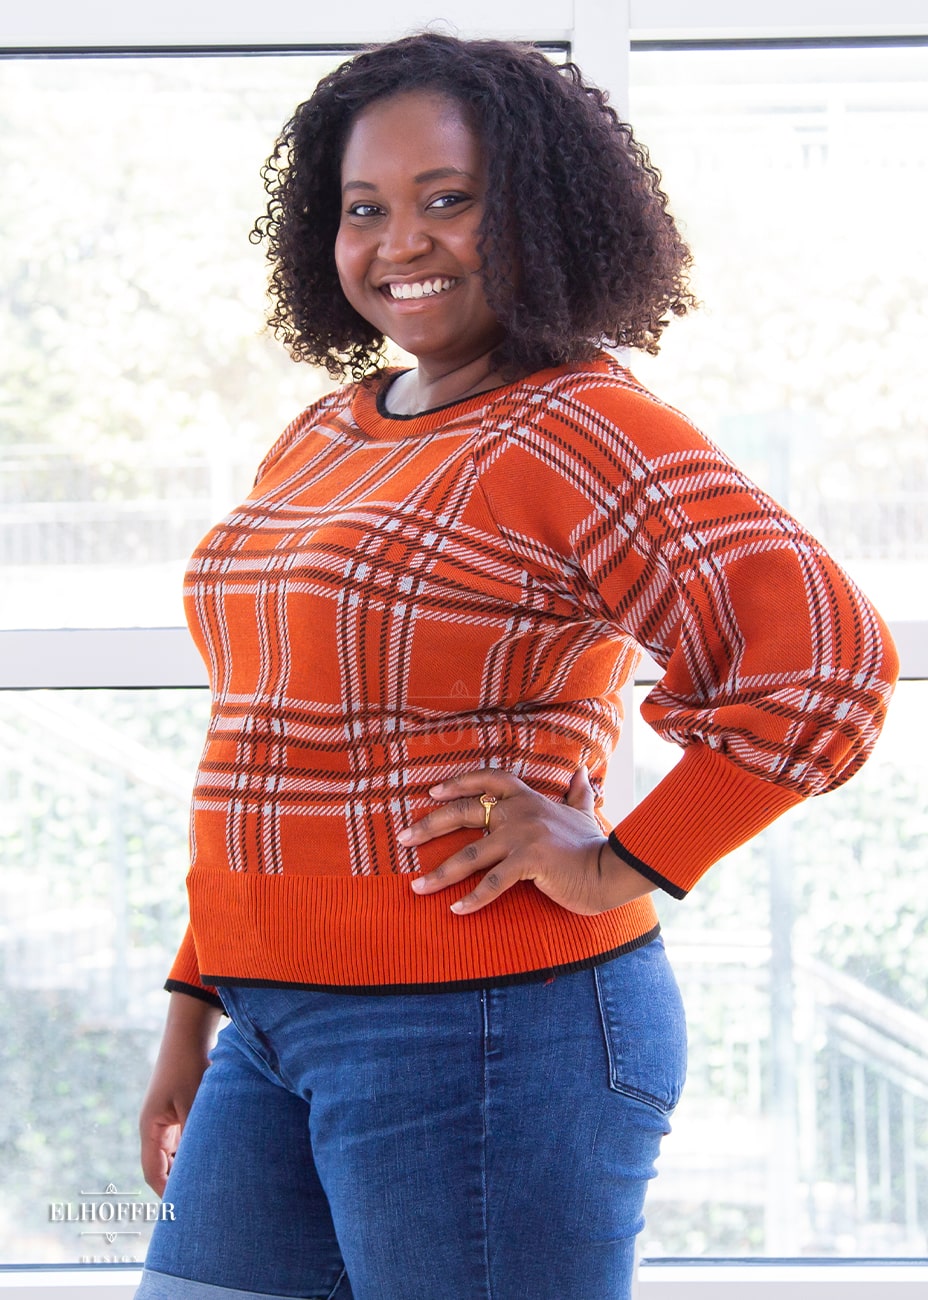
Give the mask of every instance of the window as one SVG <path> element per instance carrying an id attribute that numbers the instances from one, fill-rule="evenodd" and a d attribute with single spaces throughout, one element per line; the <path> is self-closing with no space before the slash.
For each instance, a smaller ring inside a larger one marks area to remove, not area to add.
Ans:
<path id="1" fill-rule="evenodd" d="M 829 546 L 888 617 L 924 619 L 928 544 L 928 466 L 924 459 L 923 355 L 928 345 L 921 213 L 928 198 L 928 49 L 742 49 L 633 51 L 629 115 L 663 173 L 665 188 L 694 248 L 703 312 L 669 329 L 662 356 L 632 360 L 639 377 L 682 408 Z M 903 681 L 875 758 L 845 789 L 801 807 L 709 874 L 685 904 L 663 906 L 665 928 L 688 1004 L 693 1055 L 688 1093 L 652 1196 L 645 1255 L 923 1256 L 928 1250 L 928 981 L 928 922 L 912 888 L 925 848 L 921 728 L 928 702 L 924 681 Z M 636 753 L 639 781 L 675 757 L 637 726 Z"/>
<path id="2" fill-rule="evenodd" d="M 8 629 L 182 624 L 181 583 L 185 559 L 206 527 L 246 493 L 259 458 L 288 420 L 330 385 L 325 376 L 292 364 L 261 330 L 264 288 L 263 258 L 246 237 L 264 202 L 258 170 L 283 122 L 336 57 L 327 55 L 0 59 L 0 171 L 11 179 L 0 197 L 7 242 L 0 310 L 4 323 L 0 545 L 5 588 L 0 617 Z M 6 1038 L 0 1081 L 13 1104 L 3 1127 L 4 1174 L 0 1177 L 0 1263 L 142 1259 L 151 1221 L 72 1220 L 95 1203 L 150 1201 L 138 1170 L 136 1122 L 166 1006 L 161 987 L 182 930 L 187 804 L 208 710 L 203 690 L 34 691 L 0 695 L 3 734 L 2 1004 Z M 152 680 L 124 640 L 133 685 Z"/>
<path id="3" fill-rule="evenodd" d="M 631 61 L 631 118 L 661 169 L 672 204 L 696 251 L 696 285 L 704 310 L 668 331 L 660 359 L 634 359 L 640 376 L 670 396 L 830 547 L 891 620 L 928 616 L 928 482 L 922 410 L 928 273 L 919 254 L 923 211 L 927 198 L 928 48 L 635 51 Z"/>
<path id="4" fill-rule="evenodd" d="M 0 698 L 0 784 L 4 792 L 0 913 L 4 917 L 0 1003 L 5 1042 L 0 1077 L 8 1105 L 2 1133 L 5 1172 L 0 1180 L 0 1262 L 139 1260 L 152 1226 L 145 1207 L 155 1199 L 141 1181 L 137 1152 L 137 1114 L 166 1010 L 162 984 L 183 926 L 183 855 L 190 785 L 209 710 L 205 691 L 6 691 Z"/>
<path id="5" fill-rule="evenodd" d="M 3 366 L 5 397 L 1 426 L 7 451 L 0 486 L 5 504 L 0 542 L 6 589 L 0 617 L 6 627 L 168 626 L 183 623 L 179 589 L 187 556 L 208 525 L 246 492 L 260 456 L 290 419 L 330 385 L 327 377 L 294 364 L 261 328 L 265 282 L 262 255 L 248 243 L 248 230 L 265 204 L 259 169 L 283 123 L 336 58 L 303 54 L 298 56 L 12 58 L 0 62 L 0 153 L 6 184 L 0 202 L 7 239 Z"/>
<path id="6" fill-rule="evenodd" d="M 632 52 L 630 84 L 631 120 L 650 150 L 693 247 L 703 311 L 669 329 L 660 357 L 631 360 L 637 376 L 686 412 L 828 545 L 889 618 L 925 620 L 928 567 L 928 466 L 924 454 L 924 357 L 928 342 L 921 214 L 928 199 L 928 48 L 664 49 Z M 876 755 L 846 788 L 795 810 L 711 873 L 684 903 L 662 906 L 669 951 L 676 961 L 690 1014 L 692 1061 L 688 1090 L 654 1190 L 643 1248 L 646 1255 L 915 1256 L 928 1251 L 928 1001 L 928 927 L 913 888 L 925 850 L 921 732 L 928 700 L 925 682 L 903 682 Z M 646 789 L 676 756 L 639 725 L 635 729 L 636 767 Z"/>
<path id="7" fill-rule="evenodd" d="M 9 1104 L 0 1190 L 0 1291 L 19 1285 L 2 1267 L 143 1255 L 144 1239 L 87 1238 L 52 1207 L 117 1190 L 149 1199 L 135 1166 L 135 1111 L 164 1011 L 159 985 L 181 924 L 185 805 L 205 706 L 199 669 L 178 626 L 181 564 L 203 528 L 244 490 L 263 448 L 329 381 L 293 364 L 261 332 L 263 264 L 245 236 L 263 201 L 257 171 L 280 124 L 346 44 L 391 37 L 428 19 L 403 2 L 386 17 L 362 0 L 346 16 L 312 15 L 285 0 L 267 17 L 237 3 L 84 14 L 48 0 L 0 19 L 10 50 L 96 42 L 126 51 L 0 60 L 4 325 L 0 543 L 6 587 L 0 607 L 0 686 L 76 685 L 99 689 L 4 693 L 3 1005 L 13 1044 L 0 1067 Z M 747 49 L 732 37 L 916 36 L 928 30 L 904 0 L 870 4 L 736 7 L 719 0 L 694 5 L 513 3 L 471 5 L 461 29 L 570 43 L 583 67 L 622 96 L 628 20 L 632 21 L 631 118 L 652 152 L 695 248 L 703 313 L 670 329 L 659 360 L 633 359 L 639 377 L 689 414 L 827 542 L 900 628 L 907 676 L 878 755 L 853 785 L 794 815 L 710 874 L 684 904 L 663 903 L 665 926 L 691 1015 L 692 1077 L 651 1198 L 641 1290 L 645 1300 L 797 1286 L 799 1273 L 756 1266 L 710 1272 L 713 1255 L 901 1256 L 925 1252 L 928 1049 L 924 1036 L 925 928 L 912 883 L 924 857 L 921 754 L 928 634 L 925 606 L 924 275 L 915 242 L 925 198 L 925 48 Z M 915 1295 L 925 1272 L 894 1267 L 863 1276 L 838 1262 L 827 1275 L 848 1296 Z M 58 1275 L 59 1288 L 131 1296 L 131 1275 L 115 1269 Z M 675 756 L 638 725 L 632 738 L 643 783 Z M 616 765 L 619 802 L 632 797 L 627 766 Z M 703 35 L 729 44 L 712 50 L 680 45 Z"/>

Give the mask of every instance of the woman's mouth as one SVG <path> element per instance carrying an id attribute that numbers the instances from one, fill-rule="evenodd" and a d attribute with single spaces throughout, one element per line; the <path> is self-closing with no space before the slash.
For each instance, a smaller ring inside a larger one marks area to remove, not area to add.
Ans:
<path id="1" fill-rule="evenodd" d="M 436 277 L 413 282 L 391 283 L 382 286 L 382 292 L 386 293 L 391 299 L 400 301 L 433 297 L 455 287 L 460 281 L 454 278 L 445 278 Z"/>

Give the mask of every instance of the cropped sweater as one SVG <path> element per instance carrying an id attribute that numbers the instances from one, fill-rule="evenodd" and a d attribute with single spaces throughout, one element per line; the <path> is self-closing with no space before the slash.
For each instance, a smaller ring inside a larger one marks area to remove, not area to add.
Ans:
<path id="1" fill-rule="evenodd" d="M 610 833 L 612 848 L 651 881 L 681 898 L 708 867 L 801 799 L 837 787 L 859 767 L 876 739 L 897 669 L 894 647 L 879 616 L 823 548 L 680 415 L 648 392 L 605 353 L 590 363 L 551 369 L 416 417 L 392 417 L 377 403 L 382 380 L 342 388 L 312 405 L 288 427 L 262 463 L 251 496 L 207 534 L 192 558 L 184 588 L 188 621 L 209 673 L 213 708 L 191 805 L 190 925 L 166 985 L 211 999 L 218 984 L 243 983 L 374 991 L 433 989 L 537 978 L 595 963 L 648 941 L 658 930 L 650 896 L 595 916 L 576 916 L 522 881 L 479 912 L 459 917 L 448 908 L 473 882 L 418 897 L 409 884 L 478 834 L 461 830 L 415 849 L 398 844 L 397 832 L 435 806 L 428 787 L 456 773 L 495 765 L 559 801 L 581 762 L 598 788 L 621 727 L 621 692 L 644 648 L 665 670 L 642 708 L 647 722 L 683 751 L 671 772 Z"/>

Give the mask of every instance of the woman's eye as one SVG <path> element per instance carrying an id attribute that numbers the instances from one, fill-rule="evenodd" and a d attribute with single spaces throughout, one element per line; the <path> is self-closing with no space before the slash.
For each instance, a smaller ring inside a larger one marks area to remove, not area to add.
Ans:
<path id="1" fill-rule="evenodd" d="M 377 205 L 369 203 L 355 203 L 350 206 L 347 211 L 348 215 L 362 218 L 379 215 L 381 210 Z"/>
<path id="2" fill-rule="evenodd" d="M 469 196 L 462 194 L 453 193 L 439 196 L 430 202 L 429 207 L 441 210 L 447 210 L 467 201 Z"/>

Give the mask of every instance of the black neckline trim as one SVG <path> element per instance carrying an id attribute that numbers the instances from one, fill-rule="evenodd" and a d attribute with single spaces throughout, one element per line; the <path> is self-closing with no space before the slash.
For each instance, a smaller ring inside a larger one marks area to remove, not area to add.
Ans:
<path id="1" fill-rule="evenodd" d="M 510 387 L 512 383 L 504 383 L 468 396 L 410 414 L 399 414 L 390 412 L 386 405 L 386 395 L 390 387 L 401 375 L 410 372 L 405 370 L 390 374 L 386 382 L 379 385 L 376 395 L 376 408 L 378 414 L 382 419 L 401 422 L 417 420 L 439 412 L 458 407 Z"/>

